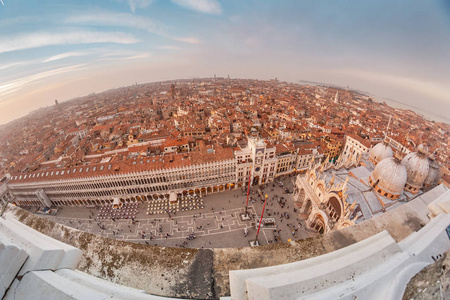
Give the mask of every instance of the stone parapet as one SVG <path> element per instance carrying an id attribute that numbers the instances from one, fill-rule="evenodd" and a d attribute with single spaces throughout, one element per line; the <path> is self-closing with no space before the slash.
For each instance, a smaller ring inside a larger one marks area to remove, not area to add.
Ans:
<path id="1" fill-rule="evenodd" d="M 8 288 L 11 284 L 28 257 L 28 255 L 20 246 L 13 243 L 10 239 L 0 232 L 0 298 L 2 298 Z"/>
<path id="2" fill-rule="evenodd" d="M 129 300 L 169 300 L 174 298 L 168 298 L 147 294 L 143 291 L 112 283 L 81 272 L 68 269 L 63 269 L 56 271 L 33 271 L 24 275 L 20 282 L 17 280 L 6 296 L 4 300 L 19 300 L 24 299 L 45 300 L 101 300 L 106 299 Z"/>
<path id="3" fill-rule="evenodd" d="M 375 267 L 401 251 L 394 239 L 385 231 L 384 231 L 362 241 L 330 253 L 305 260 L 288 264 L 249 270 L 230 271 L 230 286 L 232 299 L 254 299 L 292 299 L 331 287 L 345 281 L 349 278 L 359 275 L 366 269 Z"/>
<path id="4" fill-rule="evenodd" d="M 36 231 L 14 219 L 7 219 L 7 220 L 0 218 L 0 231 L 5 238 L 22 249 L 28 254 L 28 258 L 17 275 L 22 276 L 27 272 L 37 270 L 55 270 L 63 268 L 69 268 L 74 269 L 80 261 L 82 255 L 82 251 L 71 246 L 56 240 Z"/>
<path id="5" fill-rule="evenodd" d="M 450 214 L 440 214 L 419 231 L 413 233 L 398 243 L 385 231 L 347 247 L 333 252 L 306 260 L 272 267 L 247 270 L 230 271 L 231 300 L 255 299 L 261 300 L 268 299 L 359 299 L 401 299 L 407 284 L 412 277 L 422 269 L 434 261 L 434 258 L 450 249 L 450 242 L 446 229 L 450 223 Z"/>

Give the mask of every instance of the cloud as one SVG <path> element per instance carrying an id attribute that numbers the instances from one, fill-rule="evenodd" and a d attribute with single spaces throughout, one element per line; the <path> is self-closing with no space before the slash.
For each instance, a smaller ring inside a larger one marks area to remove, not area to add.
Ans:
<path id="1" fill-rule="evenodd" d="M 148 52 L 144 52 L 128 51 L 126 50 L 122 51 L 118 50 L 120 51 L 116 51 L 105 54 L 101 56 L 100 61 L 108 61 L 129 60 L 136 59 L 149 58 L 152 54 Z"/>
<path id="2" fill-rule="evenodd" d="M 145 8 L 154 2 L 154 0 L 119 0 L 119 2 L 127 2 L 132 12 L 135 13 L 136 8 L 141 8 L 141 9 Z"/>
<path id="3" fill-rule="evenodd" d="M 127 56 L 136 55 L 137 52 L 132 50 L 128 50 L 119 49 L 115 50 L 109 50 L 105 53 L 101 54 L 100 57 L 105 58 L 123 56 Z"/>
<path id="4" fill-rule="evenodd" d="M 108 43 L 129 44 L 139 42 L 136 38 L 130 34 L 119 32 L 101 32 L 77 30 L 78 31 L 56 33 L 46 32 L 37 32 L 28 34 L 24 34 L 16 36 L 10 36 L 0 39 L 0 53 L 2 53 L 14 51 L 41 47 L 55 45 L 87 44 L 92 43 Z"/>
<path id="5" fill-rule="evenodd" d="M 77 15 L 68 17 L 64 22 L 76 25 L 89 25 L 104 26 L 119 27 L 139 29 L 167 38 L 185 43 L 196 44 L 200 43 L 199 39 L 192 37 L 178 37 L 167 34 L 165 26 L 148 18 L 127 13 L 100 12 L 95 14 Z"/>
<path id="6" fill-rule="evenodd" d="M 222 10 L 221 6 L 219 2 L 215 0 L 172 0 L 172 2 L 182 7 L 192 10 L 204 13 L 211 14 L 221 14 Z"/>
<path id="7" fill-rule="evenodd" d="M 115 26 L 129 28 L 134 28 L 144 30 L 149 32 L 158 34 L 162 34 L 164 30 L 161 25 L 148 18 L 127 13 L 99 12 L 94 14 L 76 15 L 68 17 L 65 21 L 67 23 L 79 25 L 88 25 L 111 26 Z"/>
<path id="8" fill-rule="evenodd" d="M 0 85 L 0 94 L 3 96 L 0 98 L 0 102 L 7 98 L 8 95 L 14 94 L 19 91 L 26 86 L 30 84 L 50 76 L 59 75 L 63 73 L 70 72 L 83 69 L 82 68 L 86 64 L 77 64 L 79 65 L 74 65 L 55 69 L 35 74 L 24 77 L 6 82 Z"/>
<path id="9" fill-rule="evenodd" d="M 163 46 L 159 46 L 158 49 L 167 50 L 180 50 L 182 49 L 176 46 L 169 45 L 165 45 Z"/>
<path id="10" fill-rule="evenodd" d="M 66 52 L 64 53 L 58 54 L 48 58 L 47 59 L 43 61 L 45 63 L 53 61 L 67 58 L 72 57 L 84 56 L 90 54 L 86 52 Z"/>
<path id="11" fill-rule="evenodd" d="M 0 22 L 0 26 L 1 28 L 10 26 L 14 26 L 26 24 L 35 23 L 41 23 L 43 22 L 43 18 L 39 16 L 27 15 L 26 16 L 22 15 L 17 17 L 1 19 Z"/>
<path id="12" fill-rule="evenodd" d="M 150 53 L 146 52 L 144 53 L 140 53 L 136 55 L 128 57 L 124 58 L 128 60 L 137 59 L 148 58 L 152 55 Z"/>
<path id="13" fill-rule="evenodd" d="M 171 39 L 182 42 L 192 44 L 200 44 L 201 42 L 197 38 L 193 37 L 171 37 Z"/>
<path id="14" fill-rule="evenodd" d="M 14 62 L 16 63 L 11 63 L 3 65 L 0 65 L 0 70 L 4 70 L 10 68 L 16 67 L 18 66 L 22 66 L 26 64 L 23 62 Z"/>

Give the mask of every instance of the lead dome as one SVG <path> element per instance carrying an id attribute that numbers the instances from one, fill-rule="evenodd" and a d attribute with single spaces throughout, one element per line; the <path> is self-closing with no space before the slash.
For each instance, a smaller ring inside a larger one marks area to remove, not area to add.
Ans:
<path id="1" fill-rule="evenodd" d="M 414 194 L 418 192 L 422 187 L 425 180 L 429 172 L 429 164 L 427 156 L 428 147 L 422 144 L 416 149 L 419 151 L 410 153 L 403 158 L 402 163 L 406 168 L 407 172 L 407 181 L 405 187 L 406 190 Z"/>
<path id="2" fill-rule="evenodd" d="M 403 189 L 407 180 L 407 173 L 406 168 L 399 159 L 393 157 L 389 157 L 380 161 L 376 166 L 369 178 L 370 184 L 378 194 L 391 199 L 395 199 L 399 198 L 403 191 Z"/>
<path id="3" fill-rule="evenodd" d="M 372 148 L 369 153 L 369 157 L 370 161 L 376 165 L 377 164 L 382 160 L 386 158 L 393 157 L 393 152 L 391 147 L 384 141 L 380 143 L 379 143 Z"/>

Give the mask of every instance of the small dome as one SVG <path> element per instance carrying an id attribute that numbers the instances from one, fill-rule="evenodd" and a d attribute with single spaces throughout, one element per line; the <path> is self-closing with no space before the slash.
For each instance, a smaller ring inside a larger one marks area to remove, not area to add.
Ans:
<path id="1" fill-rule="evenodd" d="M 376 164 L 382 160 L 389 157 L 393 157 L 393 153 L 392 149 L 387 143 L 383 142 L 376 144 L 372 149 L 371 149 L 369 153 L 371 161 L 375 163 Z"/>
<path id="2" fill-rule="evenodd" d="M 405 166 L 401 162 L 401 161 L 393 157 L 389 157 L 382 160 L 378 163 L 371 175 L 372 181 L 379 187 L 385 191 L 394 195 L 399 195 L 403 192 L 403 188 L 406 182 L 407 178 L 407 174 Z"/>
<path id="3" fill-rule="evenodd" d="M 440 172 L 438 163 L 434 160 L 433 159 L 429 159 L 429 171 L 427 176 L 424 181 L 424 185 L 428 187 L 436 186 L 439 179 Z"/>
<path id="4" fill-rule="evenodd" d="M 420 147 L 422 145 L 419 145 L 419 151 L 410 153 L 403 158 L 402 162 L 405 166 L 408 174 L 407 183 L 410 186 L 414 188 L 419 189 L 423 186 L 424 181 L 428 174 L 429 170 L 429 166 L 428 159 L 425 154 L 423 150 L 427 149 L 426 146 Z"/>

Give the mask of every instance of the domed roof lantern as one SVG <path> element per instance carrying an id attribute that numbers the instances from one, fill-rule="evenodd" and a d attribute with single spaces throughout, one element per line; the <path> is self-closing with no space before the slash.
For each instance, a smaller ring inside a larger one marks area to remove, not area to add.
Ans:
<path id="1" fill-rule="evenodd" d="M 428 155 L 428 147 L 426 145 L 422 144 L 420 144 L 417 149 L 417 150 L 419 154 Z"/>

